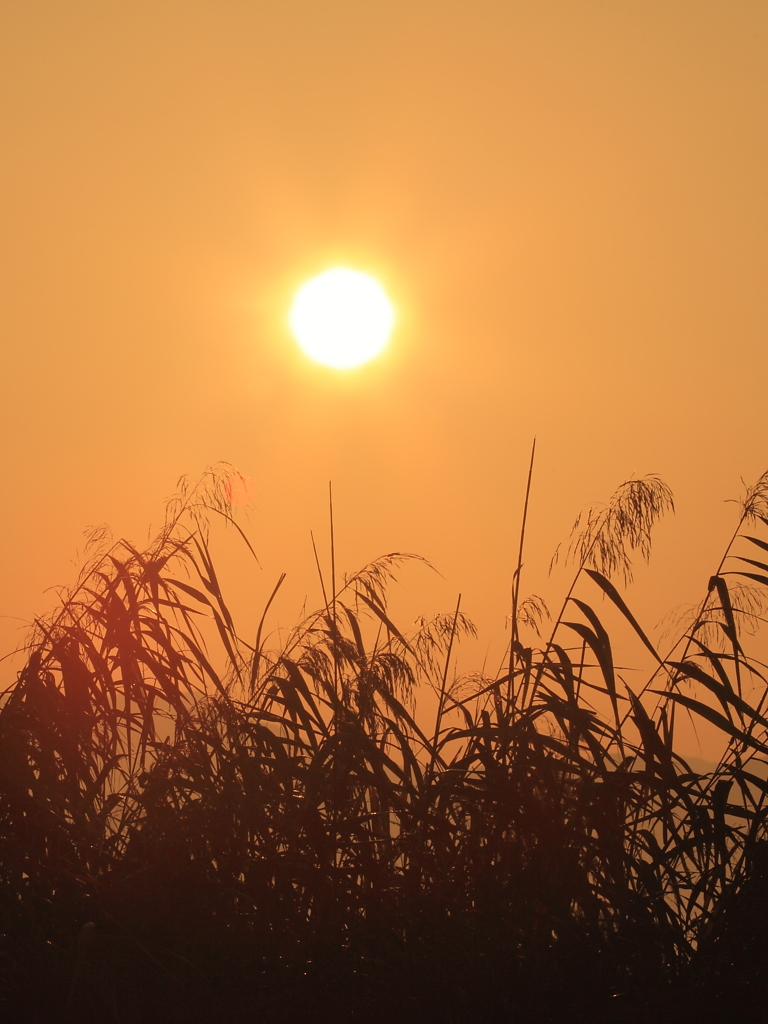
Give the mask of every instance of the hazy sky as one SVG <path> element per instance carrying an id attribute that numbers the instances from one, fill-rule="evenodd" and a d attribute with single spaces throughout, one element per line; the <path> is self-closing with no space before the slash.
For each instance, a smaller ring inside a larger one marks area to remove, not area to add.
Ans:
<path id="1" fill-rule="evenodd" d="M 524 588 L 556 597 L 560 583 L 545 576 L 550 556 L 583 505 L 605 497 L 630 474 L 658 471 L 675 491 L 679 514 L 659 532 L 655 563 L 629 597 L 652 621 L 677 602 L 694 600 L 715 565 L 734 511 L 723 502 L 768 467 L 766 318 L 768 7 L 763 0 L 267 0 L 1 0 L 0 5 L 2 395 L 0 613 L 28 618 L 51 605 L 44 588 L 72 580 L 85 526 L 103 522 L 141 542 L 181 474 L 198 475 L 208 463 L 228 459 L 257 482 L 252 534 L 264 568 L 251 577 L 249 595 L 260 604 L 283 568 L 293 583 L 278 614 L 290 620 L 305 592 L 317 600 L 308 530 L 324 533 L 327 480 L 334 480 L 341 567 L 349 569 L 386 550 L 416 550 L 434 561 L 445 579 L 407 578 L 414 600 L 452 608 L 457 590 L 489 640 L 501 638 L 531 437 L 539 437 Z M 397 306 L 400 321 L 387 354 L 357 371 L 342 373 L 310 364 L 287 335 L 286 319 L 292 293 L 305 278 L 336 262 L 377 274 Z"/>

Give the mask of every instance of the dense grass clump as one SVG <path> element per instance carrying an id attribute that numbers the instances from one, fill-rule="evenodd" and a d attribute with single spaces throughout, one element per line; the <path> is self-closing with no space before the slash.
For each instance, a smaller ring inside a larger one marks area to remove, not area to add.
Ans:
<path id="1" fill-rule="evenodd" d="M 548 620 L 542 601 L 519 599 L 519 567 L 514 579 L 509 657 L 498 677 L 452 678 L 452 646 L 472 627 L 458 609 L 403 633 L 388 615 L 386 588 L 406 555 L 388 554 L 336 586 L 334 569 L 322 607 L 298 625 L 277 652 L 263 642 L 268 606 L 252 645 L 240 636 L 219 585 L 207 539 L 207 518 L 232 515 L 225 478 L 215 473 L 171 505 L 165 529 L 146 552 L 122 542 L 96 554 L 54 615 L 35 624 L 21 671 L 0 709 L 0 1008 L 16 1022 L 261 1022 L 346 1021 L 493 1022 L 681 1019 L 718 1020 L 747 1008 L 766 992 L 768 717 L 764 666 L 744 648 L 759 623 L 768 580 L 768 478 L 747 492 L 735 533 L 700 605 L 670 654 L 660 654 L 633 616 L 611 578 L 630 577 L 632 554 L 648 556 L 652 525 L 672 505 L 669 490 L 655 477 L 630 481 L 578 524 L 569 553 L 576 572 L 561 613 L 535 645 L 521 641 Z M 594 603 L 598 595 L 619 614 L 657 666 L 647 684 L 630 689 L 615 669 L 610 638 Z M 712 773 L 694 772 L 675 749 L 675 720 L 682 713 L 705 719 L 722 733 L 723 757 Z M 413 709 L 424 686 L 437 694 L 437 719 L 427 730 Z"/>

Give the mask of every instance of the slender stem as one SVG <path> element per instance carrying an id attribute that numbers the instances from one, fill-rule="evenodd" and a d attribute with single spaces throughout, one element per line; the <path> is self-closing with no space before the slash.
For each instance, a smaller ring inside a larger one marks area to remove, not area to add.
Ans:
<path id="1" fill-rule="evenodd" d="M 448 674 L 451 655 L 457 627 L 462 595 L 459 594 L 453 619 L 451 632 L 441 684 L 435 727 L 434 737 L 432 745 L 432 755 L 430 765 L 430 774 L 433 769 L 437 753 L 437 745 L 442 717 L 444 708 Z"/>
<path id="2" fill-rule="evenodd" d="M 532 444 L 522 518 L 517 564 L 513 579 L 512 596 L 512 608 L 510 632 L 509 673 L 507 692 L 508 703 L 512 701 L 514 694 L 513 690 L 514 668 L 514 654 L 515 644 L 518 639 L 518 624 L 517 620 L 519 599 L 519 595 L 523 558 L 525 535 L 536 447 L 536 438 L 534 437 Z"/>
<path id="3" fill-rule="evenodd" d="M 332 484 L 329 480 L 329 512 L 330 534 L 331 574 L 331 586 L 332 590 L 331 607 L 331 616 L 333 625 L 334 675 L 334 689 L 338 697 L 338 637 L 336 607 L 336 580 L 335 547 Z"/>
<path id="4" fill-rule="evenodd" d="M 310 531 L 310 535 L 312 544 L 315 561 L 320 581 L 324 604 L 327 612 L 329 609 L 329 605 L 325 585 L 324 579 L 320 563 L 314 536 L 312 531 Z"/>
<path id="5" fill-rule="evenodd" d="M 530 701 L 533 700 L 537 692 L 542 673 L 544 669 L 557 632 L 561 624 L 566 609 L 583 571 L 589 560 L 596 544 L 601 531 L 611 514 L 611 510 L 607 509 L 599 530 L 596 531 L 591 543 L 582 558 L 563 602 L 548 639 L 542 651 L 542 660 L 531 689 Z"/>

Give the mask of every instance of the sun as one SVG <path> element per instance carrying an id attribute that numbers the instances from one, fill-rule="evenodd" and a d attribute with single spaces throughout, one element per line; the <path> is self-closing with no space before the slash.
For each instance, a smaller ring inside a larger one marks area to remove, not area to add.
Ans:
<path id="1" fill-rule="evenodd" d="M 305 353 L 317 362 L 339 369 L 346 369 L 358 366 L 377 356 L 386 346 L 395 321 L 394 309 L 384 289 L 373 277 L 355 270 L 339 267 L 330 269 L 306 282 L 296 294 L 290 314 L 290 326 L 294 336 Z"/>

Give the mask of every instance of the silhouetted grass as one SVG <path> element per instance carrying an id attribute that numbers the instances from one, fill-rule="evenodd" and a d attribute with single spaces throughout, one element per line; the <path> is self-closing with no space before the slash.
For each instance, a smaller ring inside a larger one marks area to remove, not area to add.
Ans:
<path id="1" fill-rule="evenodd" d="M 726 1005 L 745 1020 L 756 995 L 766 994 L 768 859 L 766 812 L 768 736 L 765 666 L 745 649 L 759 623 L 768 580 L 768 478 L 748 492 L 732 539 L 697 611 L 669 653 L 660 653 L 633 616 L 610 577 L 630 578 L 632 554 L 648 557 L 652 525 L 671 505 L 671 493 L 655 476 L 624 483 L 607 505 L 581 518 L 571 543 L 574 580 L 548 638 L 528 647 L 519 638 L 546 620 L 541 599 L 519 600 L 519 567 L 513 585 L 512 646 L 500 677 L 451 677 L 450 650 L 472 628 L 459 609 L 403 633 L 389 617 L 385 591 L 406 555 L 386 555 L 326 591 L 325 605 L 297 626 L 277 652 L 266 648 L 262 618 L 253 647 L 239 635 L 219 584 L 206 536 L 209 516 L 232 518 L 224 475 L 214 472 L 171 504 L 165 529 L 146 552 L 122 542 L 96 553 L 55 614 L 35 625 L 18 679 L 5 696 L 0 714 L 0 993 L 9 1021 L 474 1021 L 686 1019 L 719 1020 Z M 610 601 L 657 667 L 644 687 L 631 690 L 614 666 L 610 637 L 594 604 L 597 597 Z M 708 720 L 723 737 L 723 756 L 713 773 L 695 773 L 677 753 L 674 724 L 681 713 Z M 439 697 L 435 730 L 421 731 L 413 709 L 423 686 Z"/>

